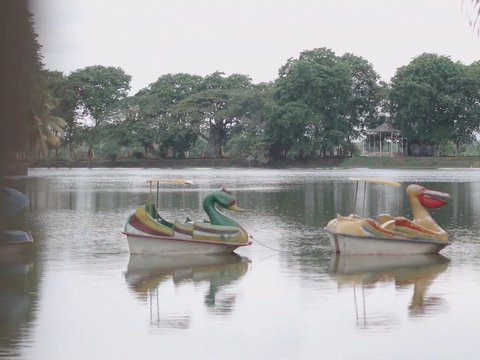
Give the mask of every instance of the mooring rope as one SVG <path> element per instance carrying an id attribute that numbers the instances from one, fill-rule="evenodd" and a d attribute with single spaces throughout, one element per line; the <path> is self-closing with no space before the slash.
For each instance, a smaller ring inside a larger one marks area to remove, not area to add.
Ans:
<path id="1" fill-rule="evenodd" d="M 291 250 L 287 250 L 277 249 L 269 246 L 257 240 L 251 235 L 249 235 L 250 238 L 257 243 L 269 249 L 274 251 L 281 252 L 293 253 L 295 251 Z"/>

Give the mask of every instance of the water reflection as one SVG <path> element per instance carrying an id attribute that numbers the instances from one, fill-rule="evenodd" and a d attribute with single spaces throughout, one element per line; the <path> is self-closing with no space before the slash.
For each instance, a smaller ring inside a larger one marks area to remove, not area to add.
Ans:
<path id="1" fill-rule="evenodd" d="M 414 318 L 441 312 L 445 309 L 445 301 L 439 296 L 428 295 L 428 289 L 432 283 L 439 275 L 447 270 L 450 259 L 438 254 L 402 255 L 397 256 L 387 255 L 354 255 L 344 256 L 336 254 L 332 254 L 329 270 L 329 274 L 337 283 L 339 288 L 351 287 L 353 292 L 356 320 L 356 325 L 360 328 L 369 329 L 379 327 L 390 328 L 396 325 L 397 321 L 387 307 L 384 312 L 377 310 L 368 303 L 369 296 L 373 294 L 375 287 L 393 283 L 397 291 L 407 290 L 412 292 L 408 310 L 409 316 Z M 367 308 L 371 311 L 369 315 Z"/>
<path id="2" fill-rule="evenodd" d="M 355 183 L 347 178 L 341 178 L 341 172 L 310 172 L 306 174 L 298 173 L 298 183 L 292 182 L 288 173 L 278 177 L 279 183 L 272 183 L 272 177 L 264 178 L 246 179 L 250 181 L 265 182 L 265 188 L 249 187 L 236 178 L 215 183 L 200 179 L 193 173 L 185 171 L 175 175 L 188 178 L 193 178 L 197 181 L 192 187 L 179 189 L 169 188 L 162 189 L 160 199 L 160 208 L 171 213 L 170 218 L 174 218 L 179 210 L 191 212 L 191 215 L 200 219 L 204 216 L 202 205 L 202 200 L 207 191 L 219 189 L 223 183 L 233 192 L 239 202 L 248 212 L 242 217 L 248 221 L 248 215 L 255 219 L 261 214 L 288 224 L 313 226 L 321 228 L 338 213 L 348 214 L 354 211 Z M 122 177 L 109 176 L 105 174 L 98 178 L 93 174 L 89 177 L 53 178 L 32 177 L 17 183 L 15 188 L 26 194 L 30 199 L 30 211 L 36 212 L 48 210 L 85 210 L 101 213 L 130 209 L 147 201 L 148 189 L 144 181 L 148 176 L 120 181 Z M 448 231 L 453 228 L 478 228 L 477 215 L 480 210 L 480 183 L 474 181 L 468 182 L 426 182 L 421 179 L 402 179 L 406 172 L 402 172 L 392 178 L 399 181 L 404 181 L 400 189 L 383 186 L 369 186 L 365 191 L 365 209 L 363 203 L 357 203 L 357 212 L 370 216 L 387 213 L 397 216 L 411 217 L 411 210 L 405 195 L 405 189 L 413 181 L 431 189 L 449 193 L 451 196 L 446 207 L 430 212 L 436 221 Z M 445 173 L 436 171 L 440 181 Z"/>
<path id="3" fill-rule="evenodd" d="M 258 358 L 312 358 L 313 354 L 332 354 L 338 358 L 398 358 L 421 359 L 427 354 L 466 359 L 478 358 L 476 339 L 478 332 L 477 299 L 480 292 L 480 258 L 479 253 L 480 171 L 342 170 L 240 170 L 210 169 L 94 169 L 50 170 L 32 169 L 28 177 L 18 179 L 11 186 L 28 195 L 32 201 L 21 227 L 31 231 L 35 239 L 34 259 L 0 268 L 0 358 L 23 359 L 68 359 L 72 357 L 91 359 L 148 358 L 160 354 L 178 358 L 211 358 L 214 348 L 216 358 L 244 358 L 253 354 Z M 151 258 L 149 262 L 137 256 L 129 258 L 127 243 L 121 231 L 126 218 L 136 206 L 147 201 L 148 189 L 144 179 L 156 177 L 188 178 L 196 184 L 190 188 L 166 189 L 160 195 L 161 214 L 170 219 L 205 219 L 201 203 L 204 194 L 225 185 L 247 212 L 233 215 L 258 241 L 282 252 L 278 254 L 256 243 L 237 252 L 254 261 L 254 269 L 247 259 L 234 255 L 219 263 L 198 262 Z M 402 188 L 371 187 L 367 191 L 366 216 L 384 212 L 411 217 L 404 190 L 412 182 L 452 194 L 448 205 L 432 212 L 432 217 L 451 234 L 452 245 L 443 252 L 451 261 L 441 256 L 373 259 L 369 257 L 332 258 L 323 226 L 338 213 L 349 214 L 353 208 L 354 184 L 349 177 L 379 177 L 402 182 Z M 393 354 L 390 349 L 399 343 L 412 345 L 402 347 L 402 352 Z M 232 352 L 232 339 L 241 344 L 241 351 Z M 338 347 L 339 336 L 354 347 Z M 265 346 L 258 348 L 260 338 Z"/>
<path id="4" fill-rule="evenodd" d="M 247 273 L 250 262 L 248 258 L 233 254 L 226 255 L 205 256 L 175 256 L 131 255 L 125 277 L 130 289 L 139 299 L 148 301 L 150 308 L 150 324 L 155 327 L 164 328 L 190 328 L 191 316 L 187 313 L 177 313 L 165 308 L 160 288 L 163 284 L 172 281 L 175 287 L 207 284 L 208 288 L 204 296 L 204 304 L 208 310 L 214 313 L 223 315 L 231 313 L 235 309 L 236 295 L 230 287 Z"/>
<path id="5" fill-rule="evenodd" d="M 37 284 L 34 267 L 34 260 L 31 253 L 26 254 L 9 254 L 8 257 L 4 256 L 0 256 L 0 357 L 18 355 L 22 339 L 28 337 L 29 326 L 33 319 L 35 309 Z"/>

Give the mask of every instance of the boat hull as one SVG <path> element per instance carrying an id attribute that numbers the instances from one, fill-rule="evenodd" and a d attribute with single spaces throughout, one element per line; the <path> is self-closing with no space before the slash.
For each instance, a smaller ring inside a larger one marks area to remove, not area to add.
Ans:
<path id="1" fill-rule="evenodd" d="M 210 241 L 191 240 L 178 238 L 155 236 L 141 235 L 124 232 L 127 237 L 128 246 L 131 254 L 147 254 L 156 255 L 179 254 L 195 254 L 200 255 L 227 254 L 231 253 L 239 247 L 248 245 L 252 242 L 242 243 L 222 243 Z"/>
<path id="2" fill-rule="evenodd" d="M 1 257 L 7 257 L 11 255 L 22 253 L 30 251 L 33 247 L 33 238 L 30 234 L 20 230 L 7 230 L 0 232 L 0 253 Z"/>
<path id="3" fill-rule="evenodd" d="M 246 273 L 249 267 L 250 261 L 246 258 L 234 253 L 232 254 L 218 255 L 190 255 L 192 254 L 170 256 L 160 255 L 131 255 L 129 261 L 125 277 L 128 284 L 137 292 L 146 291 L 149 287 L 158 286 L 158 282 L 163 282 L 170 276 L 177 282 L 187 279 L 195 281 L 203 281 L 210 278 L 218 279 L 219 275 L 222 279 L 231 279 L 233 280 L 242 276 Z"/>
<path id="4" fill-rule="evenodd" d="M 437 253 L 445 247 L 449 245 L 449 243 L 435 241 L 433 240 L 411 239 L 373 238 L 375 237 L 355 237 L 331 232 L 327 231 L 330 243 L 332 253 L 338 253 L 346 255 L 364 254 L 367 255 L 390 255 L 413 254 L 432 254 Z"/>

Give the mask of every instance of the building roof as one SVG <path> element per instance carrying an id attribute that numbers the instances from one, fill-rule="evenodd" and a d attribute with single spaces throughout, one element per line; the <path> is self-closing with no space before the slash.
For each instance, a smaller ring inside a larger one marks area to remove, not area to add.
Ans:
<path id="1" fill-rule="evenodd" d="M 401 131 L 397 129 L 393 128 L 393 126 L 388 122 L 384 122 L 384 123 L 380 125 L 374 129 L 369 129 L 368 132 L 371 133 L 400 133 Z"/>

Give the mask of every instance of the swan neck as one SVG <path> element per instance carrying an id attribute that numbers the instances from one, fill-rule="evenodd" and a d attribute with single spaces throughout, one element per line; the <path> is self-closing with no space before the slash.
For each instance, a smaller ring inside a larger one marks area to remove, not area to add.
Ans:
<path id="1" fill-rule="evenodd" d="M 222 213 L 216 208 L 215 203 L 215 199 L 211 196 L 207 195 L 203 202 L 203 208 L 209 218 L 211 224 L 213 225 L 236 226 L 238 226 L 235 221 L 234 221 Z"/>
<path id="2" fill-rule="evenodd" d="M 428 212 L 421 204 L 416 194 L 409 194 L 408 198 L 409 200 L 411 209 L 413 214 L 413 218 L 416 219 L 422 219 L 428 217 L 426 216 L 430 216 Z"/>

